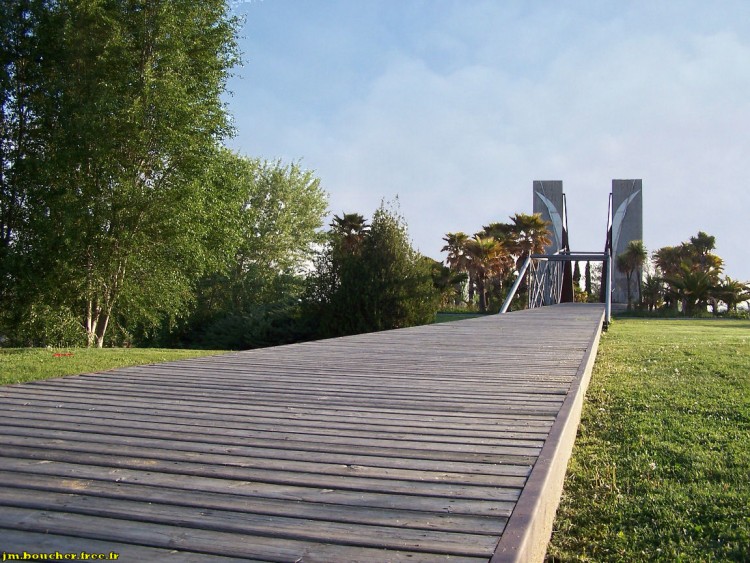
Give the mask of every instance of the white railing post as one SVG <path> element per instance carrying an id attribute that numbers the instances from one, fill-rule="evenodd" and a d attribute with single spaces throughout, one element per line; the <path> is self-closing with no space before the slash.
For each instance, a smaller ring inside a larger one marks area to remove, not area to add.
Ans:
<path id="1" fill-rule="evenodd" d="M 605 326 L 609 325 L 611 321 L 611 310 L 612 288 L 612 262 L 611 250 L 608 250 L 606 258 L 607 268 L 605 299 Z"/>
<path id="2" fill-rule="evenodd" d="M 506 313 L 515 294 L 517 289 L 520 284 L 527 269 L 530 263 L 531 259 L 531 254 L 529 254 L 524 262 L 517 278 L 514 283 L 503 304 L 498 314 Z"/>

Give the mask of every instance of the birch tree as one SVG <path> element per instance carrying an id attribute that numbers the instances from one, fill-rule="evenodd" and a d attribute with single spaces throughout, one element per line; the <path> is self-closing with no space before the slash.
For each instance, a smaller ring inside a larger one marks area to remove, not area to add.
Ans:
<path id="1" fill-rule="evenodd" d="M 174 310 L 190 299 L 190 281 L 206 267 L 213 230 L 220 226 L 216 211 L 235 196 L 227 186 L 197 181 L 231 129 L 221 97 L 231 66 L 236 62 L 235 23 L 228 15 L 225 2 L 217 0 L 60 0 L 40 3 L 44 16 L 36 35 L 45 37 L 45 45 L 32 54 L 41 66 L 37 86 L 44 94 L 32 111 L 45 132 L 39 177 L 27 194 L 28 223 L 25 229 L 36 286 L 45 290 L 40 299 L 62 303 L 80 318 L 89 345 L 102 346 L 112 317 L 121 305 L 144 312 Z"/>

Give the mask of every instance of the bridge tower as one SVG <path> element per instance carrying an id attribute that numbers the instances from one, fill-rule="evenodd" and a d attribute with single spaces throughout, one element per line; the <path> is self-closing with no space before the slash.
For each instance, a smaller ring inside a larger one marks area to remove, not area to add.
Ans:
<path id="1" fill-rule="evenodd" d="M 613 179 L 610 200 L 611 225 L 607 237 L 607 246 L 612 252 L 613 265 L 617 263 L 616 258 L 625 251 L 630 242 L 636 240 L 643 240 L 642 195 L 642 179 Z M 613 266 L 613 286 L 612 303 L 627 303 L 627 280 L 626 275 Z M 638 271 L 633 277 L 631 291 L 636 301 L 639 297 L 638 293 L 637 280 L 642 278 L 642 272 Z"/>
<path id="2" fill-rule="evenodd" d="M 563 190 L 563 182 L 558 180 L 549 180 L 545 181 L 535 180 L 533 184 L 533 213 L 539 213 L 545 221 L 550 222 L 550 245 L 545 248 L 545 254 L 570 253 L 568 234 L 566 200 Z M 572 266 L 570 262 L 560 263 L 562 270 L 562 285 L 560 289 L 559 302 L 573 302 L 574 296 L 572 277 Z M 549 287 L 544 293 L 544 304 L 551 304 L 553 293 Z M 538 278 L 544 277 L 548 265 L 542 264 L 537 274 Z M 552 280 L 551 276 L 546 276 L 546 280 Z"/>

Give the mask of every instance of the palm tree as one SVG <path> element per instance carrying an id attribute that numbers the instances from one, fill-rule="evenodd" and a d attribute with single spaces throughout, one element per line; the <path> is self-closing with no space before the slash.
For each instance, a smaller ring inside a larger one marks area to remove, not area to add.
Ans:
<path id="1" fill-rule="evenodd" d="M 442 247 L 441 252 L 448 252 L 445 262 L 448 267 L 457 272 L 463 272 L 467 270 L 468 262 L 466 251 L 466 246 L 469 236 L 465 233 L 460 231 L 455 233 L 447 233 L 442 239 L 447 243 Z"/>
<path id="2" fill-rule="evenodd" d="M 654 263 L 661 273 L 662 277 L 669 277 L 677 275 L 679 273 L 681 264 L 684 258 L 681 247 L 666 246 L 657 250 L 651 255 Z"/>
<path id="3" fill-rule="evenodd" d="M 487 295 L 486 288 L 487 282 L 491 277 L 503 275 L 512 261 L 503 244 L 493 238 L 476 236 L 467 242 L 467 252 L 469 260 L 469 270 L 476 284 L 479 297 L 479 304 L 480 312 L 487 312 Z"/>
<path id="4" fill-rule="evenodd" d="M 539 213 L 529 215 L 529 214 L 518 213 L 511 217 L 512 225 L 512 233 L 516 239 L 518 247 L 522 253 L 543 253 L 545 248 L 551 244 L 550 234 L 549 229 L 550 223 L 544 220 Z"/>
<path id="5" fill-rule="evenodd" d="M 627 299 L 628 303 L 627 310 L 632 310 L 631 285 L 632 274 L 638 272 L 638 290 L 639 302 L 641 298 L 641 270 L 647 258 L 648 254 L 646 248 L 641 240 L 634 240 L 629 242 L 624 252 L 616 257 L 616 263 L 617 269 L 626 275 L 627 285 Z"/>
<path id="6" fill-rule="evenodd" d="M 692 314 L 698 304 L 706 304 L 716 289 L 716 285 L 712 273 L 704 272 L 700 270 L 693 270 L 688 263 L 683 263 L 680 268 L 680 272 L 676 275 L 665 278 L 669 286 L 669 292 L 681 302 L 683 313 L 688 314 Z"/>
<path id="7" fill-rule="evenodd" d="M 649 311 L 652 311 L 658 308 L 662 304 L 665 291 L 664 280 L 660 277 L 649 274 L 648 273 L 642 285 L 642 298 Z"/>
<path id="8" fill-rule="evenodd" d="M 469 302 L 473 301 L 474 289 L 474 281 L 472 277 L 472 273 L 469 268 L 469 258 L 467 252 L 467 244 L 470 239 L 466 233 L 460 231 L 455 233 L 448 232 L 442 239 L 447 243 L 442 247 L 441 252 L 448 252 L 445 262 L 447 266 L 457 273 L 466 273 L 468 277 Z"/>
<path id="9" fill-rule="evenodd" d="M 737 304 L 750 300 L 750 285 L 731 278 L 727 276 L 720 282 L 716 288 L 715 293 L 716 298 L 726 304 L 728 311 L 737 311 Z"/>
<path id="10" fill-rule="evenodd" d="M 358 213 L 342 213 L 342 216 L 335 215 L 330 225 L 334 233 L 339 236 L 342 243 L 343 250 L 348 253 L 353 253 L 358 251 L 369 230 L 369 227 L 364 216 Z"/>

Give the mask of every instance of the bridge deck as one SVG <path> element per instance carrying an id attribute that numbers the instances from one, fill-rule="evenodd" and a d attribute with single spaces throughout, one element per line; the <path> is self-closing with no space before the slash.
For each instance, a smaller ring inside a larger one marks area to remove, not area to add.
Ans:
<path id="1" fill-rule="evenodd" d="M 604 313 L 599 305 L 563 305 L 511 314 L 142 367 L 0 387 L 0 547 L 4 552 L 120 553 L 120 560 L 336 562 L 426 561 L 498 561 L 526 557 L 546 543 L 565 468 Z"/>

